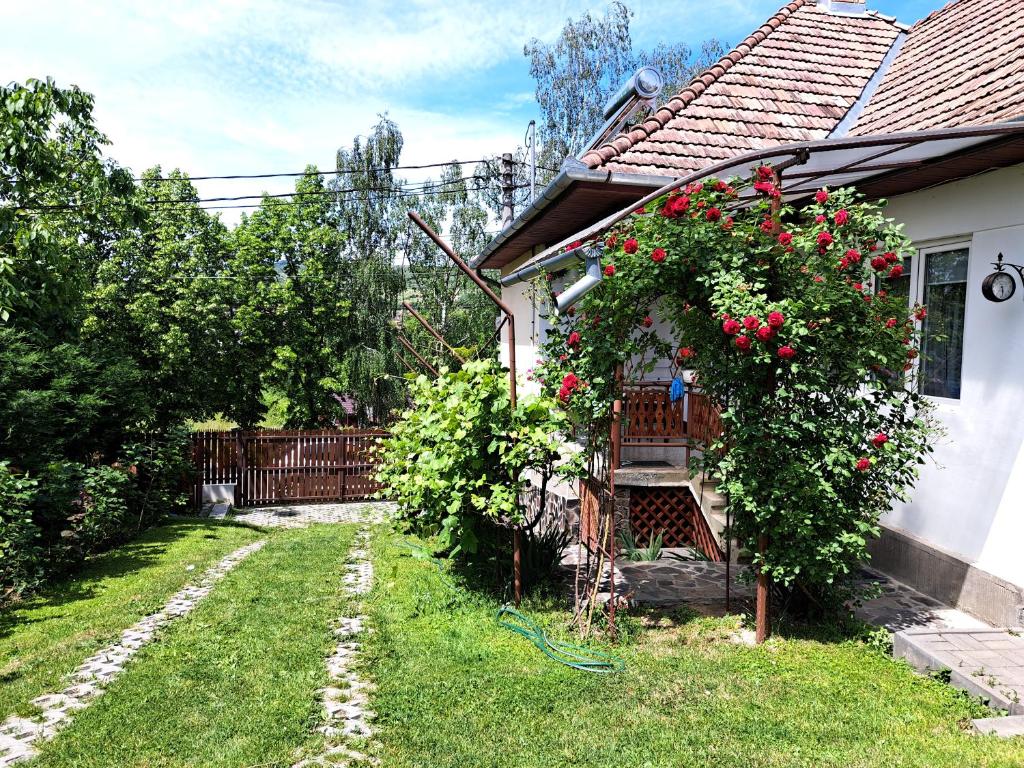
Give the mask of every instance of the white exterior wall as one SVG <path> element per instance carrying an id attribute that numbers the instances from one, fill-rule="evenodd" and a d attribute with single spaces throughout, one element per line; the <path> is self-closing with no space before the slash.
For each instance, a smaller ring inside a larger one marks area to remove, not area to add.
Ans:
<path id="1" fill-rule="evenodd" d="M 981 294 L 982 279 L 993 271 L 991 264 L 1001 251 L 1008 262 L 1024 264 L 1024 166 L 1018 166 L 891 199 L 887 214 L 903 224 L 916 245 L 925 247 L 945 241 L 970 243 L 961 394 L 960 400 L 936 399 L 937 411 L 948 432 L 936 449 L 936 463 L 925 466 L 910 503 L 898 505 L 883 521 L 886 525 L 906 531 L 930 544 L 1016 585 L 1024 586 L 1024 286 L 1018 285 L 1013 298 L 998 304 L 987 301 Z"/>

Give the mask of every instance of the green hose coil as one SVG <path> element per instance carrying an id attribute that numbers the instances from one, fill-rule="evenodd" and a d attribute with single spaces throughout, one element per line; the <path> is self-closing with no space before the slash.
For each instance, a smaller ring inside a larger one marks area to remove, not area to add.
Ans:
<path id="1" fill-rule="evenodd" d="M 499 625 L 521 635 L 529 640 L 547 656 L 558 663 L 581 671 L 604 674 L 621 671 L 625 668 L 624 660 L 616 656 L 582 646 L 558 642 L 549 639 L 539 625 L 512 607 L 506 605 L 499 609 L 495 618 Z"/>

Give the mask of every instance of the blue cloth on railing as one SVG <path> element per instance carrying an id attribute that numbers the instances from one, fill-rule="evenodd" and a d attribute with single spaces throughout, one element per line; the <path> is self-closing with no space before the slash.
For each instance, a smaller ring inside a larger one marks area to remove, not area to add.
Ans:
<path id="1" fill-rule="evenodd" d="M 676 376 L 671 383 L 670 394 L 670 400 L 673 402 L 680 400 L 684 397 L 684 383 L 682 379 Z"/>

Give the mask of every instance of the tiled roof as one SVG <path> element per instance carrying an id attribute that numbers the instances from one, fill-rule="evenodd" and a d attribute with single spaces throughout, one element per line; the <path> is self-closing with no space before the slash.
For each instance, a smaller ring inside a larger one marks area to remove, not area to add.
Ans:
<path id="1" fill-rule="evenodd" d="M 604 170 L 677 176 L 742 153 L 786 143 L 826 138 L 856 102 L 902 30 L 894 20 L 869 13 L 832 13 L 811 0 L 792 0 L 728 54 L 640 124 L 581 157 L 588 166 Z"/>
<path id="2" fill-rule="evenodd" d="M 956 0 L 915 24 L 875 94 L 850 133 L 861 135 L 1004 121 L 1024 114 L 1024 3 L 1019 0 Z"/>

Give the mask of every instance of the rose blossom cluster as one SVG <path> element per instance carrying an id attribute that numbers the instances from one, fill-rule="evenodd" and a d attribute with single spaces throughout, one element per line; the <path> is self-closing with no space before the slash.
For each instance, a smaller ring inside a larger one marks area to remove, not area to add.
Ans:
<path id="1" fill-rule="evenodd" d="M 870 441 L 874 448 L 879 449 L 889 441 L 888 435 L 883 432 L 879 432 Z M 855 466 L 858 471 L 867 472 L 872 467 L 872 460 L 867 456 L 862 456 L 857 461 Z"/>
<path id="2" fill-rule="evenodd" d="M 743 352 L 747 352 L 753 347 L 753 339 L 763 343 L 771 342 L 776 336 L 785 323 L 785 317 L 781 312 L 773 311 L 768 314 L 764 323 L 756 315 L 747 315 L 740 322 L 727 314 L 723 314 L 722 331 L 727 335 L 735 337 L 733 343 L 736 348 Z M 792 359 L 796 354 L 796 350 L 788 344 L 777 347 L 776 352 L 777 356 L 784 360 Z"/>

